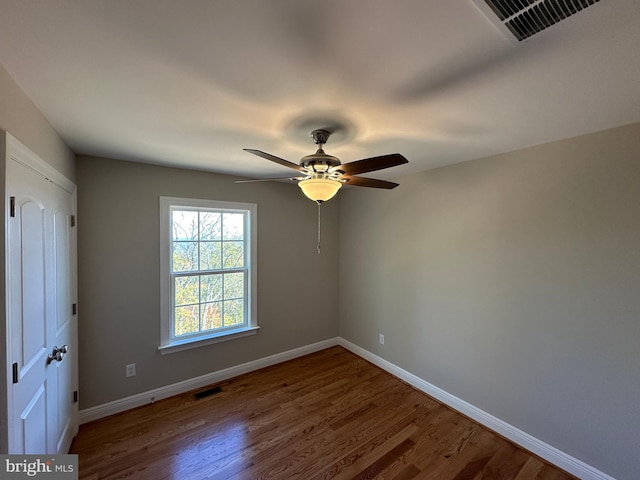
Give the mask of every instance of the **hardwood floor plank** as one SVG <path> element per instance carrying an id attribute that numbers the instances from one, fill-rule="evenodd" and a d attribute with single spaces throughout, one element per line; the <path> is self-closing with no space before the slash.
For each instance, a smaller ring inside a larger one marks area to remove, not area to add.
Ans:
<path id="1" fill-rule="evenodd" d="M 502 441 L 492 433 L 477 425 L 474 431 L 463 448 L 434 455 L 431 463 L 422 467 L 423 473 L 419 478 L 423 480 L 436 480 L 442 478 L 449 478 L 459 480 L 471 480 L 481 473 L 484 467 L 500 448 Z M 467 438 L 464 431 L 462 436 Z"/>
<path id="2" fill-rule="evenodd" d="M 394 463 L 415 445 L 413 441 L 409 438 L 408 438 L 388 452 L 376 460 L 365 469 L 357 475 L 352 478 L 355 480 L 364 480 L 379 477 L 380 473 L 388 466 Z"/>
<path id="3" fill-rule="evenodd" d="M 528 454 L 514 445 L 507 442 L 502 446 L 485 466 L 482 471 L 484 478 L 507 479 L 513 479 L 523 467 L 528 458 Z"/>
<path id="4" fill-rule="evenodd" d="M 369 442 L 366 442 L 354 449 L 314 477 L 309 477 L 313 480 L 332 478 L 341 479 L 351 479 L 360 475 L 367 469 L 372 467 L 376 462 L 400 445 L 405 444 L 406 449 L 411 445 L 406 442 L 418 429 L 414 424 L 410 423 L 400 430 L 395 426 Z"/>
<path id="5" fill-rule="evenodd" d="M 569 480 L 573 477 L 552 466 L 340 347 L 335 347 L 126 412 L 83 425 L 70 450 L 79 455 L 80 480 L 148 479 L 153 480 L 181 480 L 218 479 L 223 480 L 284 479 L 317 480 L 321 479 L 466 480 L 497 478 L 509 480 Z M 219 386 L 218 393 L 198 399 L 195 394 Z"/>
<path id="6" fill-rule="evenodd" d="M 391 480 L 411 480 L 416 479 L 420 471 L 415 465 L 411 464 L 405 466 L 399 473 L 391 478 Z"/>
<path id="7" fill-rule="evenodd" d="M 530 456 L 523 467 L 518 473 L 514 480 L 535 479 L 539 478 L 538 476 L 544 466 L 544 463 L 536 458 Z"/>

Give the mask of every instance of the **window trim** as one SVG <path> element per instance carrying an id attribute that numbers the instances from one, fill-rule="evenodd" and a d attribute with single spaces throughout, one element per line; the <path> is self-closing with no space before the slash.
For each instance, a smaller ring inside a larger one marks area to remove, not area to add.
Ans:
<path id="1" fill-rule="evenodd" d="M 171 353 L 230 340 L 256 334 L 259 328 L 257 321 L 257 205 L 252 203 L 230 202 L 213 200 L 160 196 L 159 200 L 160 224 L 160 342 L 159 349 L 161 354 Z M 245 260 L 249 277 L 247 283 L 247 323 L 239 327 L 195 335 L 181 339 L 172 338 L 171 329 L 173 324 L 172 315 L 173 304 L 171 275 L 171 209 L 181 207 L 195 209 L 214 209 L 246 212 L 245 233 L 250 247 L 245 249 Z"/>

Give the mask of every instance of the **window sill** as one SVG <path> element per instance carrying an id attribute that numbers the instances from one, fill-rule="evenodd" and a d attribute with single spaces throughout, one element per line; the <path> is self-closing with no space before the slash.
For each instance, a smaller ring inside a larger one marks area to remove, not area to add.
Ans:
<path id="1" fill-rule="evenodd" d="M 162 355 L 173 353 L 212 344 L 223 342 L 256 334 L 260 327 L 258 326 L 254 326 L 225 332 L 215 333 L 205 337 L 201 337 L 197 339 L 192 339 L 181 341 L 176 341 L 170 344 L 162 345 L 158 348 Z"/>

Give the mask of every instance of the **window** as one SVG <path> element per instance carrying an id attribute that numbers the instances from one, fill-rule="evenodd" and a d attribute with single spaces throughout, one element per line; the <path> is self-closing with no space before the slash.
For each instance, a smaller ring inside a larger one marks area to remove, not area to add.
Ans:
<path id="1" fill-rule="evenodd" d="M 160 350 L 164 354 L 257 333 L 256 308 L 256 204 L 249 204 L 165 197 L 160 197 L 161 303 L 161 335 Z"/>

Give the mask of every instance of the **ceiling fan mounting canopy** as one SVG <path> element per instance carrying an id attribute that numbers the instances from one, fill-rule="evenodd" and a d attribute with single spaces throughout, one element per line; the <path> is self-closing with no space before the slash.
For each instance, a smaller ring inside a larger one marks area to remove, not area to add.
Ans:
<path id="1" fill-rule="evenodd" d="M 331 133 L 330 131 L 323 129 L 316 129 L 311 132 L 311 135 L 317 145 L 320 145 L 320 148 L 326 143 Z"/>
<path id="2" fill-rule="evenodd" d="M 253 149 L 243 149 L 248 152 L 268 160 L 298 171 L 303 176 L 290 178 L 299 182 L 299 186 L 309 198 L 319 203 L 331 199 L 343 184 L 366 187 L 389 189 L 397 187 L 397 183 L 377 179 L 355 176 L 359 174 L 376 171 L 408 163 L 407 159 L 402 155 L 397 153 L 368 158 L 343 164 L 337 157 L 325 153 L 322 146 L 327 142 L 331 134 L 330 129 L 315 129 L 310 133 L 318 148 L 315 153 L 302 158 L 299 165 L 268 153 Z M 310 191 L 313 185 L 314 192 Z"/>

